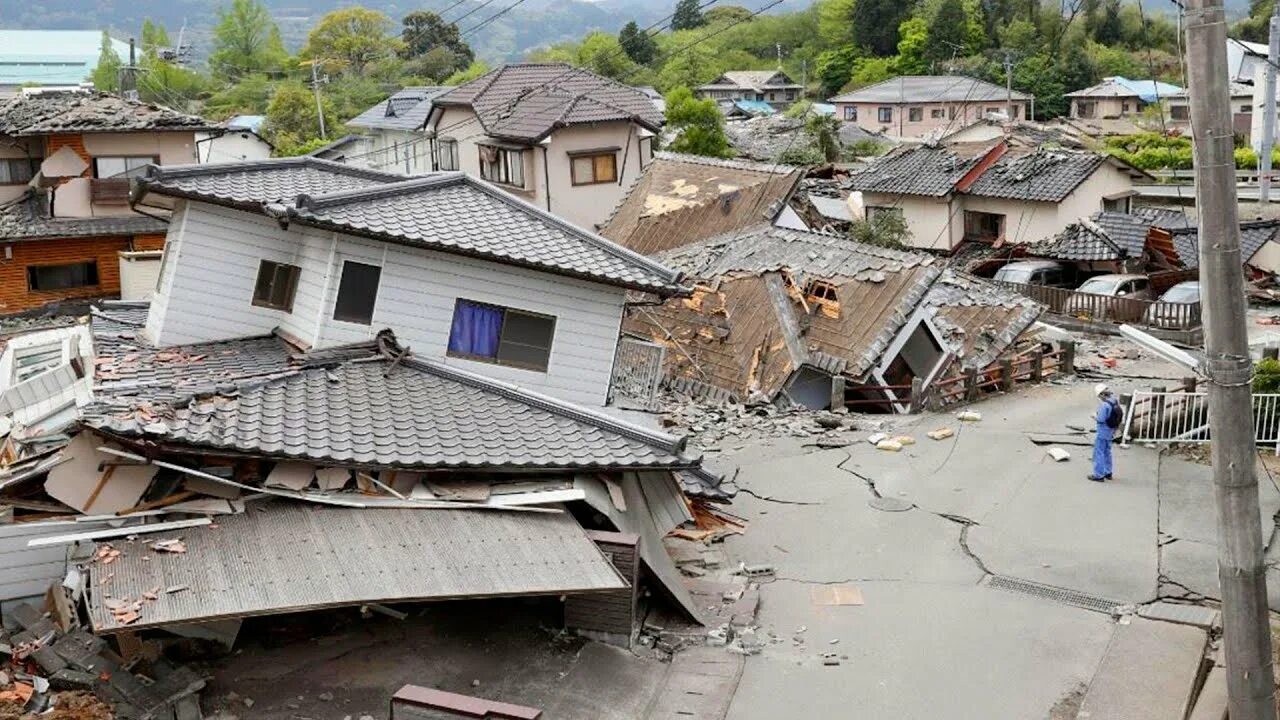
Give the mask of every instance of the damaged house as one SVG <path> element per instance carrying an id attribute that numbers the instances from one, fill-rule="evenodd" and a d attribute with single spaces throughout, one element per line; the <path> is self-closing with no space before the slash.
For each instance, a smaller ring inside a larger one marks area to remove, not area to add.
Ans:
<path id="1" fill-rule="evenodd" d="M 655 307 L 633 307 L 625 330 L 666 346 L 668 384 L 689 393 L 734 400 L 767 399 L 818 408 L 858 405 L 893 412 L 907 412 L 912 390 L 921 391 L 948 370 L 981 369 L 1014 346 L 1043 309 L 1033 302 L 984 282 L 945 271 L 941 262 L 927 255 L 856 244 L 842 237 L 786 229 L 762 223 L 656 255 L 662 262 L 683 270 L 698 281 L 693 294 Z"/>

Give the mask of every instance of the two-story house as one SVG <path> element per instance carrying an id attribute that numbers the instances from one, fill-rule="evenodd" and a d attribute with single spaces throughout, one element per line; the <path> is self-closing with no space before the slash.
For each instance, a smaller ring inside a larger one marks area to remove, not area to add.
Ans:
<path id="1" fill-rule="evenodd" d="M 372 339 L 379 330 L 393 327 L 399 339 L 417 355 L 584 405 L 601 406 L 606 402 L 623 311 L 629 290 L 667 297 L 681 292 L 679 273 L 569 223 L 486 182 L 457 172 L 410 178 L 307 157 L 247 163 L 148 169 L 134 191 L 134 202 L 144 209 L 173 210 L 164 258 L 144 335 L 161 347 L 282 331 L 307 348 L 325 348 Z"/>
<path id="2" fill-rule="evenodd" d="M 432 153 L 435 170 L 461 170 L 583 227 L 592 228 L 603 221 L 651 159 L 654 139 L 664 120 L 648 96 L 637 89 L 583 69 L 564 64 L 507 64 L 435 98 L 425 129 L 432 139 Z"/>
<path id="3" fill-rule="evenodd" d="M 709 83 L 696 87 L 694 91 L 697 97 L 708 98 L 718 101 L 749 101 L 764 102 L 776 109 L 783 109 L 798 100 L 804 92 L 804 86 L 795 82 L 781 70 L 766 70 L 762 71 L 727 71 Z"/>
<path id="4" fill-rule="evenodd" d="M 1102 210 L 1126 212 L 1131 208 L 1135 179 L 1149 178 L 1145 173 L 1111 156 L 1082 150 L 1016 146 L 1003 139 L 993 142 L 958 143 L 900 146 L 849 178 L 848 188 L 861 193 L 862 216 L 871 222 L 882 215 L 896 215 L 904 220 L 912 247 L 950 252 L 965 240 L 996 244 L 1031 242 L 1054 235 L 1065 226 Z"/>
<path id="5" fill-rule="evenodd" d="M 444 86 L 411 86 L 402 89 L 348 121 L 347 126 L 358 130 L 366 136 L 367 149 L 362 162 L 369 168 L 414 175 L 426 174 L 433 171 L 432 155 L 428 137 L 422 132 L 431 110 L 433 98 L 453 88 Z"/>
<path id="6" fill-rule="evenodd" d="M 185 164 L 197 161 L 196 134 L 214 129 L 203 119 L 158 106 L 87 91 L 47 91 L 22 94 L 0 103 L 0 314 L 17 312 L 68 299 L 119 295 L 120 288 L 119 251 L 159 250 L 166 230 L 162 219 L 134 212 L 128 205 L 129 178 L 150 164 Z"/>
<path id="7" fill-rule="evenodd" d="M 1170 99 L 1175 96 L 1185 96 L 1185 90 L 1178 86 L 1153 80 L 1134 80 L 1119 76 L 1111 76 L 1092 86 L 1064 94 L 1070 103 L 1070 117 L 1077 119 L 1109 119 L 1129 117 L 1139 114 L 1149 105 Z"/>
<path id="8" fill-rule="evenodd" d="M 836 117 L 874 133 L 882 133 L 890 137 L 911 138 L 945 135 L 994 115 L 1002 115 L 1015 121 L 1034 117 L 1034 96 L 965 76 L 900 76 L 830 98 L 829 102 L 836 106 Z"/>

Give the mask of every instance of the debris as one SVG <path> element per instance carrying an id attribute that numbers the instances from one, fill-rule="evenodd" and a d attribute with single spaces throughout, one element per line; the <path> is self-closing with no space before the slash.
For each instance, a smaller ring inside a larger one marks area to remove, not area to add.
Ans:
<path id="1" fill-rule="evenodd" d="M 914 445 L 916 441 L 913 437 L 905 435 L 902 435 L 893 437 L 893 441 L 897 442 L 901 446 L 906 447 L 904 446 Z"/>
<path id="2" fill-rule="evenodd" d="M 843 425 L 843 421 L 839 416 L 832 414 L 831 415 L 823 414 L 815 417 L 815 422 L 821 427 L 827 429 L 840 429 Z"/>
<path id="3" fill-rule="evenodd" d="M 182 584 L 180 585 L 175 585 L 165 588 L 165 594 L 172 594 L 187 590 L 189 590 L 189 586 Z"/>
<path id="4" fill-rule="evenodd" d="M 826 606 L 860 606 L 864 604 L 863 596 L 859 588 L 853 585 L 822 585 L 811 588 L 811 600 L 815 605 Z"/>
<path id="5" fill-rule="evenodd" d="M 927 436 L 932 439 L 938 441 L 946 439 L 954 436 L 954 431 L 948 427 L 944 427 L 928 432 Z"/>
<path id="6" fill-rule="evenodd" d="M 397 620 L 405 620 L 409 614 L 399 611 L 380 604 L 372 603 L 361 606 L 361 614 L 378 613 Z"/>
<path id="7" fill-rule="evenodd" d="M 114 513 L 137 505 L 158 471 L 156 467 L 144 464 L 120 464 L 118 456 L 104 452 L 99 448 L 105 442 L 95 434 L 85 431 L 76 436 L 61 452 L 66 461 L 50 469 L 44 490 L 52 497 L 81 512 Z"/>
<path id="8" fill-rule="evenodd" d="M 323 491 L 337 491 L 343 489 L 349 481 L 351 477 L 351 471 L 345 468 L 325 468 L 316 470 L 315 476 L 319 489 Z"/>
<path id="9" fill-rule="evenodd" d="M 894 439 L 885 439 L 876 443 L 876 449 L 894 452 L 898 452 L 902 450 L 903 444 Z"/>
<path id="10" fill-rule="evenodd" d="M 740 574 L 744 575 L 749 578 L 754 578 L 772 576 L 776 573 L 773 566 L 768 564 L 760 564 L 750 565 L 742 564 L 740 568 Z"/>
<path id="11" fill-rule="evenodd" d="M 877 446 L 882 442 L 890 438 L 886 433 L 874 433 L 867 438 L 867 441 L 871 444 Z"/>
<path id="12" fill-rule="evenodd" d="M 1064 462 L 1070 460 L 1070 453 L 1065 449 L 1058 447 L 1049 447 L 1046 453 L 1056 462 Z"/>
<path id="13" fill-rule="evenodd" d="M 267 476 L 264 484 L 268 486 L 282 487 L 292 490 L 299 491 L 310 485 L 313 478 L 316 474 L 316 468 L 310 464 L 298 462 L 278 462 Z"/>
<path id="14" fill-rule="evenodd" d="M 974 422 L 981 421 L 982 417 L 980 412 L 969 410 L 965 410 L 957 413 L 956 417 L 958 420 L 966 422 Z"/>
<path id="15" fill-rule="evenodd" d="M 823 653 L 822 657 L 824 666 L 836 666 L 840 665 L 840 656 L 836 653 L 833 652 L 829 653 Z"/>
<path id="16" fill-rule="evenodd" d="M 196 518 L 198 519 L 183 520 L 161 523 L 135 525 L 64 535 L 42 537 L 29 540 L 27 546 L 32 548 L 56 545 L 64 545 L 82 541 L 112 538 L 201 526 L 211 524 L 210 518 Z M 117 550 L 104 561 L 108 564 L 120 555 Z"/>
<path id="17" fill-rule="evenodd" d="M 157 540 L 150 544 L 151 549 L 156 552 L 180 554 L 187 551 L 185 543 L 179 538 Z"/>

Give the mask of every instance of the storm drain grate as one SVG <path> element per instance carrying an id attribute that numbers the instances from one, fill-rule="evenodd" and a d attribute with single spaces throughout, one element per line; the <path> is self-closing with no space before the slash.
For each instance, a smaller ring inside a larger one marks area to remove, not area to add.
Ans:
<path id="1" fill-rule="evenodd" d="M 1101 613 L 1111 614 L 1116 607 L 1125 603 L 1096 597 L 1072 590 L 1005 576 L 991 575 L 985 584 L 991 588 L 1032 596 Z"/>

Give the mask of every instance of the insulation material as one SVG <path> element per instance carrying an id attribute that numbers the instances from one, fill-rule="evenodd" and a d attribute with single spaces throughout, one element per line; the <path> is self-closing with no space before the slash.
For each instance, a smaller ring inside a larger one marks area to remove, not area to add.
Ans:
<path id="1" fill-rule="evenodd" d="M 343 489 L 351 478 L 351 474 L 350 470 L 343 468 L 323 468 L 315 472 L 315 476 L 319 489 L 323 491 L 337 491 Z"/>
<path id="2" fill-rule="evenodd" d="M 385 470 L 380 473 L 380 481 L 402 495 L 408 495 L 420 484 L 422 477 L 422 473 L 396 470 Z"/>
<path id="3" fill-rule="evenodd" d="M 307 463 L 295 462 L 281 462 L 276 464 L 267 477 L 264 484 L 268 486 L 287 488 L 292 490 L 299 491 L 309 486 L 316 473 L 315 467 Z"/>
<path id="4" fill-rule="evenodd" d="M 158 470 L 155 466 L 121 464 L 121 458 L 95 449 L 105 444 L 103 440 L 92 433 L 82 432 L 60 453 L 67 461 L 50 469 L 45 489 L 50 496 L 83 513 L 113 513 L 137 506 Z"/>

